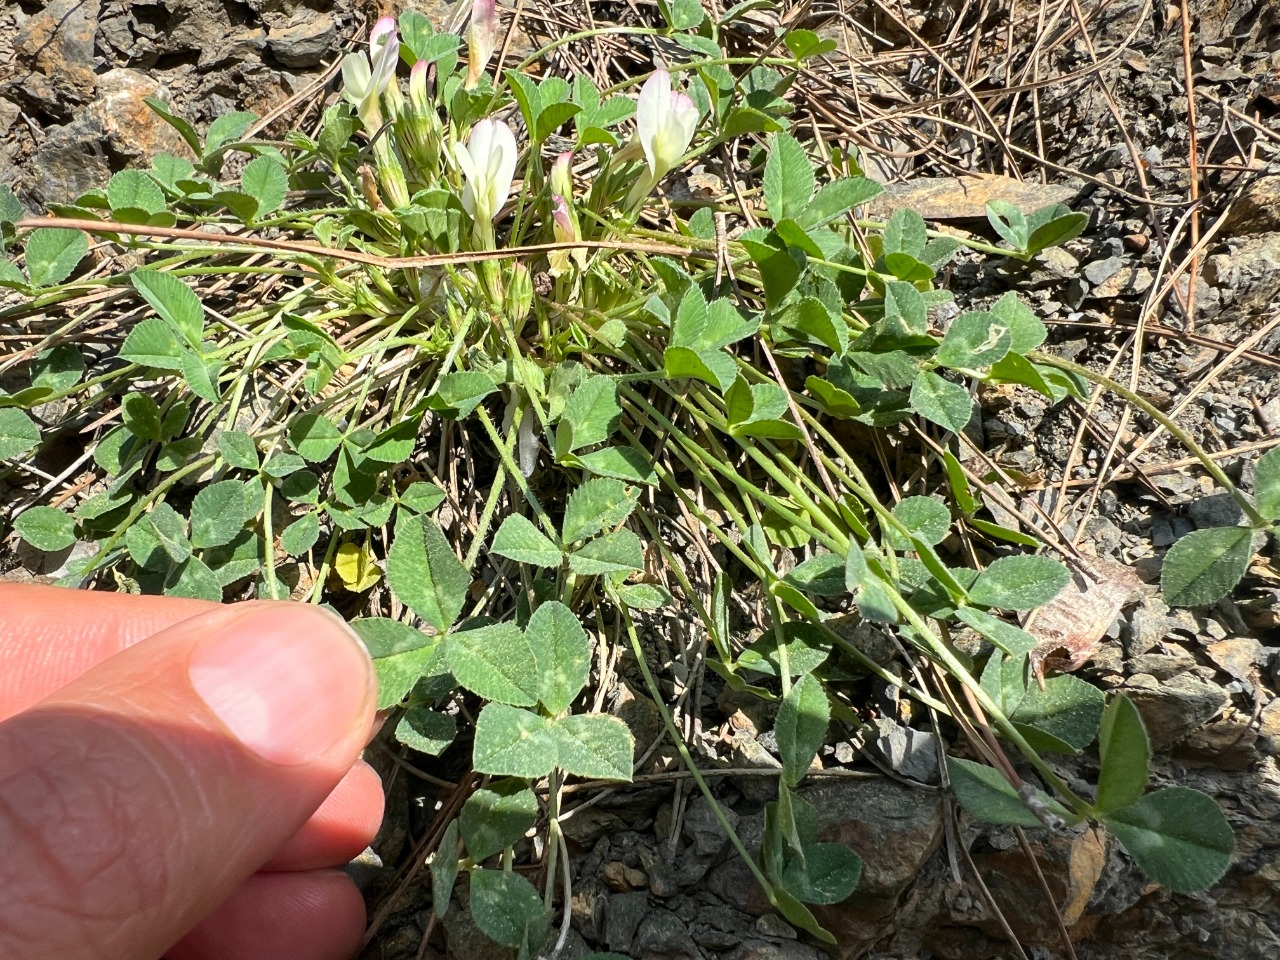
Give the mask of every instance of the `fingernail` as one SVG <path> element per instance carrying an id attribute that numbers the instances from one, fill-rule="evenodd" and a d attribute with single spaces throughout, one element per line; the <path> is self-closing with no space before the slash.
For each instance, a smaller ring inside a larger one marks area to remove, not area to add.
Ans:
<path id="1" fill-rule="evenodd" d="M 366 649 L 351 629 L 335 617 L 316 608 L 299 605 L 266 605 L 238 616 L 196 647 L 188 667 L 192 687 L 218 718 L 249 749 L 273 764 L 296 765 L 318 760 L 367 726 L 371 700 L 372 666 Z"/>

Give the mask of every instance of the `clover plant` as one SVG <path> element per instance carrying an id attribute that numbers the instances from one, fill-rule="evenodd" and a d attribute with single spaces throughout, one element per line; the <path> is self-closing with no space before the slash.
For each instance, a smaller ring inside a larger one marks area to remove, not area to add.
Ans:
<path id="1" fill-rule="evenodd" d="M 809 908 L 855 897 L 862 863 L 847 847 L 819 840 L 817 813 L 798 791 L 833 724 L 856 720 L 849 671 L 875 674 L 971 728 L 988 726 L 1017 762 L 948 761 L 950 787 L 969 812 L 996 823 L 1055 827 L 1088 819 L 1105 823 L 1142 869 L 1173 890 L 1204 889 L 1227 869 L 1233 834 L 1209 797 L 1180 786 L 1147 792 L 1150 746 L 1136 707 L 1067 673 L 1038 684 L 1027 668 L 1035 639 L 1011 616 L 1050 602 L 1072 575 L 1029 534 L 983 518 L 955 450 L 974 412 L 974 383 L 1016 383 L 1058 404 L 1104 378 L 1042 350 L 1047 329 L 1016 292 L 958 310 L 939 280 L 958 254 L 1027 259 L 1080 233 L 1085 217 L 1055 205 L 1031 211 L 991 204 L 996 244 L 933 230 L 911 209 L 872 221 L 862 211 L 882 190 L 848 154 L 817 164 L 785 94 L 805 59 L 829 51 L 828 41 L 794 28 L 764 55 L 728 55 L 701 3 L 663 3 L 666 63 L 613 88 L 519 67 L 488 73 L 499 25 L 493 0 L 476 0 L 466 46 L 413 11 L 376 23 L 367 49 L 342 61 L 342 90 L 316 132 L 263 141 L 251 113 L 226 113 L 204 132 L 153 100 L 191 150 L 187 158 L 163 154 L 37 219 L 0 190 L 0 285 L 18 293 L 0 317 L 32 326 L 31 348 L 3 365 L 27 385 L 0 398 L 0 473 L 19 494 L 9 513 L 16 536 L 51 555 L 82 543 L 60 569 L 61 582 L 220 600 L 251 595 L 338 604 L 371 650 L 399 742 L 433 755 L 457 741 L 484 780 L 445 831 L 431 864 L 435 913 L 445 915 L 457 877 L 469 875 L 471 913 L 485 935 L 530 957 L 554 941 L 553 890 L 568 880 L 559 806 L 566 778 L 628 782 L 636 753 L 631 732 L 583 691 L 629 663 L 642 674 L 678 749 L 773 905 L 793 924 L 830 941 Z M 696 619 L 708 667 L 728 686 L 777 700 L 778 787 L 757 856 L 732 831 L 664 703 L 642 635 L 672 616 Z M 1280 522 L 1280 452 L 1259 462 L 1256 504 L 1241 495 L 1207 456 L 1205 465 L 1240 498 L 1249 525 L 1191 533 L 1170 550 L 1163 585 L 1172 602 L 1203 605 L 1224 595 L 1244 573 L 1254 535 Z M 942 438 L 934 488 L 895 503 L 865 454 L 874 437 L 914 424 Z M 935 691 L 867 658 L 828 622 L 839 611 L 857 611 L 940 671 Z M 756 179 L 743 203 L 679 202 L 670 188 L 677 171 L 730 148 Z M 1096 740 L 1101 774 L 1092 797 L 1069 788 L 1046 756 L 1086 751 Z M 43 456 L 55 440 L 93 436 L 84 458 L 51 484 Z M 514 869 L 514 847 L 533 829 L 543 835 L 543 889 Z M 744 639 L 731 624 L 730 607 L 755 586 L 763 633 Z M 942 542 L 959 529 L 984 550 L 983 570 L 958 565 Z M 84 269 L 90 244 L 123 250 L 105 272 Z M 979 655 L 962 654 L 949 637 L 963 627 L 983 638 Z M 88 480 L 51 499 L 80 469 Z"/>

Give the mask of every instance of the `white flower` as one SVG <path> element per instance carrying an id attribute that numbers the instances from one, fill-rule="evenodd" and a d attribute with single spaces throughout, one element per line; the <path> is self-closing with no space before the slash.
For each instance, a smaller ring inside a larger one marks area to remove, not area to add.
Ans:
<path id="1" fill-rule="evenodd" d="M 376 23 L 370 35 L 370 50 L 372 61 L 363 53 L 351 53 L 342 60 L 343 95 L 355 108 L 367 131 L 372 134 L 383 124 L 378 102 L 380 97 L 394 81 L 400 47 L 394 19 L 387 16 Z"/>
<path id="2" fill-rule="evenodd" d="M 696 129 L 699 117 L 697 107 L 684 92 L 672 91 L 670 74 L 664 69 L 657 69 L 643 86 L 638 98 L 636 115 L 638 139 L 643 150 L 651 182 L 650 188 L 678 163 L 690 145 Z"/>
<path id="3" fill-rule="evenodd" d="M 365 98 L 370 87 L 371 73 L 368 58 L 362 53 L 356 52 L 347 55 L 342 61 L 343 95 L 352 105 L 358 108 Z"/>
<path id="4" fill-rule="evenodd" d="M 466 146 L 455 150 L 456 159 L 464 174 L 465 182 L 461 203 L 477 224 L 490 224 L 498 214 L 509 195 L 516 166 L 517 150 L 514 135 L 506 123 L 486 118 L 477 122 L 472 128 Z"/>

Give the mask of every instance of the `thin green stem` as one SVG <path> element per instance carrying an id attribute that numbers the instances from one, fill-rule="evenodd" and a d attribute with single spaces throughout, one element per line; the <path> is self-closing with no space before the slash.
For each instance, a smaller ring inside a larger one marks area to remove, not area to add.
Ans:
<path id="1" fill-rule="evenodd" d="M 498 504 L 501 498 L 507 469 L 504 461 L 500 462 L 496 471 L 489 494 L 481 514 L 471 545 L 463 562 L 464 567 L 469 570 L 473 568 L 480 551 L 483 547 Z"/>
<path id="2" fill-rule="evenodd" d="M 881 581 L 880 585 L 886 590 L 895 606 L 927 647 L 926 653 L 941 664 L 949 674 L 969 689 L 983 709 L 1000 729 L 1001 733 L 1015 745 L 1042 777 L 1051 789 L 1067 800 L 1075 811 L 1083 815 L 1091 809 L 1090 805 L 1071 790 L 1062 778 L 1053 771 L 1011 722 L 945 642 L 935 634 L 923 617 L 889 585 Z"/>
<path id="3" fill-rule="evenodd" d="M 264 478 L 263 534 L 264 538 L 263 555 L 265 577 L 271 599 L 280 600 L 280 586 L 276 572 L 274 552 L 275 548 L 274 541 L 272 511 L 273 493 L 274 489 L 269 479 Z"/>
<path id="4" fill-rule="evenodd" d="M 1144 397 L 1105 375 L 1060 357 L 1038 351 L 1029 355 L 1033 360 L 1077 375 L 1112 391 L 1140 409 L 1162 426 L 1191 452 L 1215 481 L 1233 497 L 1255 529 L 1268 529 L 1273 525 L 1262 516 L 1231 480 L 1218 464 L 1189 433 Z"/>
<path id="5" fill-rule="evenodd" d="M 614 601 L 622 616 L 634 656 L 645 681 L 648 692 L 660 713 L 668 735 L 720 825 L 726 833 L 735 849 L 750 870 L 771 903 L 777 907 L 777 899 L 772 885 L 751 856 L 710 789 L 689 751 L 663 699 L 661 691 L 650 669 L 628 608 L 615 596 Z"/>
<path id="6" fill-rule="evenodd" d="M 522 495 L 533 511 L 544 531 L 555 542 L 559 542 L 559 534 L 549 516 L 529 486 L 521 470 L 512 458 L 511 451 L 514 447 L 519 427 L 518 417 L 513 421 L 511 436 L 504 441 L 484 406 L 476 406 L 476 413 L 508 474 L 516 484 Z"/>

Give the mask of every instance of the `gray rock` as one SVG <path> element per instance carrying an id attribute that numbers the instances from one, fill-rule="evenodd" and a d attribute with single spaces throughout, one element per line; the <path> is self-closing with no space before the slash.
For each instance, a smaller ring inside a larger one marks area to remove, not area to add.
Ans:
<path id="1" fill-rule="evenodd" d="M 755 932 L 764 937 L 782 939 L 797 939 L 797 932 L 784 920 L 775 914 L 770 913 L 757 918 L 754 927 Z"/>
<path id="2" fill-rule="evenodd" d="M 1175 499 L 1191 492 L 1198 488 L 1196 480 L 1185 473 L 1166 473 L 1159 474 L 1152 478 L 1156 486 L 1163 490 L 1173 494 Z"/>
<path id="3" fill-rule="evenodd" d="M 883 666 L 888 666 L 898 655 L 899 649 L 889 632 L 880 625 L 867 620 L 856 614 L 829 617 L 824 624 L 870 659 Z"/>
<path id="4" fill-rule="evenodd" d="M 1157 520 L 1152 523 L 1151 530 L 1151 541 L 1154 546 L 1161 547 L 1166 547 L 1172 545 L 1176 539 L 1172 526 L 1167 520 Z"/>
<path id="5" fill-rule="evenodd" d="M 874 722 L 879 734 L 867 744 L 868 748 L 878 754 L 892 770 L 905 777 L 924 783 L 936 782 L 939 778 L 938 759 L 939 755 L 937 738 L 933 734 L 898 723 L 889 717 L 883 717 Z"/>
<path id="6" fill-rule="evenodd" d="M 1055 283 L 1075 278 L 1079 272 L 1079 261 L 1062 247 L 1052 247 L 1038 253 L 1035 262 L 1035 267 L 1030 275 L 1033 284 L 1046 284 Z"/>
<path id="7" fill-rule="evenodd" d="M 832 957 L 842 960 L 859 956 L 890 929 L 901 897 L 941 842 L 943 829 L 941 797 L 936 793 L 911 788 L 889 780 L 841 780 L 802 785 L 798 793 L 818 811 L 820 840 L 839 843 L 855 851 L 863 860 L 862 878 L 854 895 L 841 904 L 813 908 L 816 919 L 834 935 L 838 945 L 832 949 Z"/>
<path id="8" fill-rule="evenodd" d="M 665 735 L 664 721 L 661 713 L 654 701 L 645 695 L 635 693 L 625 682 L 619 685 L 617 695 L 610 712 L 627 724 L 635 740 L 635 755 L 637 759 L 658 739 Z"/>
<path id="9" fill-rule="evenodd" d="M 631 953 L 643 959 L 664 957 L 698 957 L 698 952 L 690 937 L 689 930 L 681 919 L 669 910 L 659 908 L 652 911 L 642 920 L 632 942 Z"/>
<path id="10" fill-rule="evenodd" d="M 1153 653 L 1142 654 L 1131 658 L 1128 665 L 1131 673 L 1138 674 L 1147 674 L 1159 680 L 1167 680 L 1196 666 L 1196 660 L 1184 652 L 1178 651 L 1181 655 L 1172 655 Z"/>
<path id="11" fill-rule="evenodd" d="M 683 821 L 683 834 L 690 843 L 689 849 L 699 857 L 716 857 L 724 851 L 729 842 L 727 834 L 704 797 L 698 795 L 688 804 Z M 722 810 L 732 827 L 736 825 L 740 817 L 732 810 L 722 806 Z"/>
<path id="12" fill-rule="evenodd" d="M 1141 674 L 1130 678 L 1123 688 L 1140 712 L 1155 748 L 1160 749 L 1179 741 L 1192 731 L 1218 715 L 1229 699 L 1220 686 L 1191 672 L 1183 672 L 1161 682 L 1150 674 Z"/>
<path id="13" fill-rule="evenodd" d="M 697 899 L 687 899 L 676 911 L 683 917 L 681 907 L 687 905 L 689 916 L 685 919 L 693 939 L 701 948 L 710 952 L 715 957 L 719 957 L 723 951 L 738 945 L 751 926 L 751 917 L 726 905 L 706 890 L 698 892 Z"/>
<path id="14" fill-rule="evenodd" d="M 688 840 L 688 845 L 682 852 L 675 865 L 675 877 L 678 885 L 687 887 L 700 881 L 711 867 L 720 860 L 729 848 L 729 839 L 704 797 L 698 796 L 689 803 L 685 811 L 682 823 L 683 836 Z M 739 817 L 732 809 L 721 807 L 731 825 L 736 827 Z"/>
<path id="15" fill-rule="evenodd" d="M 1254 669 L 1263 667 L 1271 656 L 1271 651 L 1253 637 L 1231 637 L 1207 645 L 1205 651 L 1208 657 L 1223 671 L 1237 680 L 1252 681 Z"/>
<path id="16" fill-rule="evenodd" d="M 764 895 L 750 869 L 739 856 L 734 855 L 727 858 L 709 871 L 705 879 L 705 889 L 725 903 L 738 910 L 757 917 L 771 911 L 773 907 Z M 763 812 L 739 820 L 736 830 L 745 848 L 753 857 L 758 855 L 763 835 Z"/>
<path id="17" fill-rule="evenodd" d="M 327 53 L 335 48 L 338 38 L 336 25 L 332 16 L 303 8 L 296 14 L 294 19 L 285 26 L 271 29 L 267 38 L 267 45 L 273 56 L 284 66 L 292 68 L 306 68 L 318 65 Z"/>
<path id="18" fill-rule="evenodd" d="M 1251 181 L 1238 201 L 1233 204 L 1223 229 L 1227 235 L 1257 234 L 1280 230 L 1280 174 L 1274 172 Z"/>
<path id="19" fill-rule="evenodd" d="M 1261 405 L 1257 412 L 1265 428 L 1273 432 L 1280 432 L 1280 394 Z M 1247 467 L 1252 468 L 1252 462 Z"/>
<path id="20" fill-rule="evenodd" d="M 1077 277 L 1069 280 L 1064 286 L 1061 292 L 1063 303 L 1071 309 L 1078 309 L 1089 293 L 1088 284 L 1082 279 Z"/>
<path id="21" fill-rule="evenodd" d="M 604 941 L 610 950 L 621 952 L 628 952 L 641 922 L 649 909 L 649 898 L 646 892 L 629 892 L 615 894 L 609 897 L 604 909 Z"/>
<path id="22" fill-rule="evenodd" d="M 1123 260 L 1117 256 L 1112 256 L 1102 260 L 1096 260 L 1086 265 L 1083 270 L 1084 277 L 1094 286 L 1101 285 L 1121 270 L 1125 265 Z"/>
<path id="23" fill-rule="evenodd" d="M 792 940 L 771 941 L 752 939 L 741 942 L 739 947 L 724 955 L 720 960 L 823 960 L 827 955 L 809 945 Z"/>
<path id="24" fill-rule="evenodd" d="M 1105 556 L 1114 555 L 1120 543 L 1122 532 L 1118 526 L 1108 518 L 1101 516 L 1097 516 L 1090 519 L 1085 528 L 1086 535 L 1091 538 L 1096 545 L 1098 555 Z"/>
<path id="25" fill-rule="evenodd" d="M 626 828 L 628 823 L 614 813 L 597 805 L 577 812 L 565 821 L 562 828 L 566 837 L 575 843 L 588 848 L 601 838 Z"/>
<path id="26" fill-rule="evenodd" d="M 343 872 L 350 876 L 358 888 L 363 892 L 371 888 L 380 877 L 384 869 L 384 863 L 372 847 L 367 847 L 362 853 L 343 867 Z"/>
<path id="27" fill-rule="evenodd" d="M 1154 276 L 1150 270 L 1141 266 L 1124 266 L 1095 287 L 1090 293 L 1092 299 L 1109 299 L 1122 296 L 1137 296 L 1145 293 L 1151 286 L 1154 281 Z"/>
<path id="28" fill-rule="evenodd" d="M 207 71 L 221 65 L 246 62 L 242 69 L 246 71 L 262 69 L 259 62 L 266 45 L 266 31 L 259 28 L 246 28 L 232 31 L 223 41 L 212 48 L 201 48 L 198 65 L 201 70 Z"/>
<path id="29" fill-rule="evenodd" d="M 940 797 L 934 792 L 911 788 L 888 780 L 837 780 L 807 783 L 798 792 L 818 811 L 820 840 L 845 844 L 864 858 L 864 869 L 858 896 L 896 895 L 915 877 L 920 865 L 939 844 L 942 828 Z"/>
<path id="30" fill-rule="evenodd" d="M 711 952 L 713 956 L 719 957 L 723 951 L 736 946 L 742 942 L 740 936 L 734 933 L 704 926 L 696 926 L 691 934 L 695 943 L 704 950 Z"/>
<path id="31" fill-rule="evenodd" d="M 734 765 L 739 767 L 781 769 L 782 763 L 755 737 L 750 735 L 745 731 L 740 731 L 731 741 L 731 754 Z M 745 776 L 732 779 L 732 784 L 748 799 L 762 804 L 776 798 L 776 784 L 772 777 L 756 776 Z"/>
<path id="32" fill-rule="evenodd" d="M 609 895 L 604 885 L 595 879 L 588 878 L 579 880 L 574 883 L 570 907 L 572 923 L 586 938 L 594 942 L 602 941 L 604 934 L 604 921 L 607 911 Z"/>
<path id="33" fill-rule="evenodd" d="M 1069 340 L 1064 340 L 1060 343 L 1053 344 L 1052 350 L 1057 356 L 1069 358 L 1067 360 L 1075 360 L 1088 348 L 1089 344 L 1088 340 L 1081 337 L 1077 337 Z"/>
<path id="34" fill-rule="evenodd" d="M 160 39 L 161 51 L 165 53 L 197 52 L 201 68 L 224 61 L 227 49 L 234 43 L 241 31 L 232 22 L 226 5 L 220 0 L 175 0 L 167 5 L 169 17 Z"/>
<path id="35" fill-rule="evenodd" d="M 658 854 L 642 849 L 639 853 L 641 862 L 648 879 L 649 891 L 655 896 L 663 898 L 675 896 L 680 890 L 678 875 L 672 864 Z"/>
<path id="36" fill-rule="evenodd" d="M 103 15 L 101 37 L 104 46 L 115 51 L 121 61 L 129 65 L 144 68 L 154 66 L 161 56 L 195 56 L 199 70 L 208 71 L 221 64 L 258 58 L 265 47 L 267 33 L 259 26 L 234 23 L 229 9 L 234 5 L 218 0 L 169 0 L 163 4 L 138 0 L 134 3 L 110 5 Z"/>
<path id="37" fill-rule="evenodd" d="M 1177 632 L 1193 638 L 1199 633 L 1193 614 L 1183 609 L 1172 611 L 1159 597 L 1149 597 L 1133 613 L 1122 635 L 1126 655 L 1132 658 L 1149 652 L 1159 643 L 1171 634 Z"/>
<path id="38" fill-rule="evenodd" d="M 104 186 L 110 177 L 111 171 L 103 145 L 105 137 L 100 124 L 91 117 L 83 117 L 69 124 L 47 128 L 47 138 L 37 151 L 30 169 L 40 173 L 28 182 L 19 184 L 19 189 L 40 209 L 51 203 L 68 203 L 92 188 Z"/>
<path id="39" fill-rule="evenodd" d="M 94 58 L 94 40 L 101 4 L 95 0 L 50 0 L 41 11 L 28 19 L 6 43 L 12 47 L 13 57 L 0 74 L 0 91 L 39 114 L 61 120 L 72 118 L 76 107 L 89 101 L 95 89 Z"/>
<path id="40" fill-rule="evenodd" d="M 1187 506 L 1187 512 L 1198 528 L 1229 526 L 1237 526 L 1243 517 L 1243 513 L 1234 499 L 1228 493 L 1219 493 L 1195 499 Z"/>
<path id="41" fill-rule="evenodd" d="M 1204 276 L 1206 281 L 1223 290 L 1223 306 L 1232 305 L 1240 312 L 1264 310 L 1280 293 L 1280 233 L 1269 233 L 1248 236 L 1231 242 L 1227 252 L 1207 257 Z"/>

